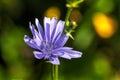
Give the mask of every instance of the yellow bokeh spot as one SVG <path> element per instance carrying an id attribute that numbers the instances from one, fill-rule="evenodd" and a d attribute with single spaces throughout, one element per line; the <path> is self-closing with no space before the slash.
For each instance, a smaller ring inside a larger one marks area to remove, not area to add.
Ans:
<path id="1" fill-rule="evenodd" d="M 57 7 L 53 6 L 51 7 L 50 7 L 46 10 L 44 15 L 47 17 L 51 17 L 49 18 L 55 17 L 59 19 L 61 14 L 60 11 L 61 10 Z"/>
<path id="2" fill-rule="evenodd" d="M 93 24 L 95 28 L 96 31 L 100 37 L 105 38 L 110 38 L 114 33 L 116 28 L 114 27 L 116 27 L 115 22 L 115 20 L 109 17 L 102 13 L 96 13 L 95 15 L 94 13 L 93 20 Z"/>

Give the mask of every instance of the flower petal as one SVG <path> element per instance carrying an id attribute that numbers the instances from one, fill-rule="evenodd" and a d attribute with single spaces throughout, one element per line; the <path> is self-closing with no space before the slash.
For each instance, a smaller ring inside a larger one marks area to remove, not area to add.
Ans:
<path id="1" fill-rule="evenodd" d="M 69 37 L 70 36 L 64 35 L 62 35 L 59 40 L 56 40 L 58 41 L 54 44 L 58 46 L 56 47 L 63 47 L 67 41 Z"/>
<path id="2" fill-rule="evenodd" d="M 25 44 L 26 43 L 31 47 L 37 49 L 39 48 L 37 46 L 33 39 L 29 38 L 26 34 L 24 37 Z"/>
<path id="3" fill-rule="evenodd" d="M 49 58 L 50 62 L 50 63 L 58 65 L 60 64 L 59 59 L 56 57 L 51 57 Z"/>
<path id="4" fill-rule="evenodd" d="M 55 32 L 55 30 L 57 25 L 58 19 L 54 17 L 53 17 L 50 23 L 50 38 L 52 39 Z"/>
<path id="5" fill-rule="evenodd" d="M 31 22 L 29 22 L 29 27 L 31 31 L 33 36 L 35 36 L 35 30 L 36 30 L 34 26 L 34 25 L 31 24 Z"/>
<path id="6" fill-rule="evenodd" d="M 72 49 L 72 53 L 71 53 L 68 55 L 72 58 L 80 58 L 82 56 L 82 52 L 74 51 Z"/>
<path id="7" fill-rule="evenodd" d="M 33 51 L 33 53 L 35 57 L 35 58 L 40 59 L 41 59 L 46 55 L 38 51 Z"/>
<path id="8" fill-rule="evenodd" d="M 42 39 L 39 34 L 37 30 L 36 30 L 34 25 L 30 23 L 29 22 L 29 26 L 31 31 L 33 35 L 33 38 L 39 38 L 41 41 Z"/>
<path id="9" fill-rule="evenodd" d="M 60 38 L 64 28 L 64 23 L 66 22 L 62 21 L 59 21 L 56 27 L 55 32 L 52 39 L 52 43 L 53 43 L 59 39 Z"/>
<path id="10" fill-rule="evenodd" d="M 38 29 L 40 39 L 43 40 L 44 33 L 43 30 L 42 26 L 40 24 L 38 19 L 36 17 L 35 22 Z"/>
<path id="11" fill-rule="evenodd" d="M 45 17 L 44 20 L 44 26 L 45 34 L 45 38 L 47 42 L 50 40 L 50 18 Z"/>
<path id="12" fill-rule="evenodd" d="M 35 28 L 35 26 L 30 23 L 29 22 L 30 29 L 33 35 L 33 39 L 40 48 L 41 44 L 41 43 L 43 40 L 42 36 L 40 35 L 39 34 Z"/>
<path id="13" fill-rule="evenodd" d="M 64 52 L 64 54 L 60 56 L 60 57 L 68 59 L 72 59 L 71 58 L 68 53 Z"/>
<path id="14" fill-rule="evenodd" d="M 34 32 L 35 36 L 33 38 L 36 43 L 40 48 L 42 41 L 39 36 L 38 32 L 35 30 Z"/>
<path id="15" fill-rule="evenodd" d="M 68 51 L 74 48 L 68 47 L 59 47 L 61 48 L 57 48 L 53 50 L 53 52 L 56 51 L 56 52 L 59 51 L 65 51 L 63 50 Z"/>
<path id="16" fill-rule="evenodd" d="M 60 56 L 64 54 L 64 53 L 57 51 L 56 51 L 51 54 L 55 56 Z"/>
<path id="17" fill-rule="evenodd" d="M 58 48 L 54 50 L 53 49 L 53 53 L 55 51 L 56 53 L 57 51 L 65 54 L 62 55 L 60 55 L 58 56 L 68 59 L 75 58 L 79 58 L 83 55 L 82 54 L 81 52 L 72 50 L 72 48 L 68 47 L 60 47 L 62 48 Z"/>

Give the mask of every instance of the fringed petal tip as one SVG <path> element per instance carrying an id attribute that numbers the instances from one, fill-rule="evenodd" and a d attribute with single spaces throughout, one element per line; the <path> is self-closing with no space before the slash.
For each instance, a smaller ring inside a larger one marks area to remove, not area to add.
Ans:
<path id="1" fill-rule="evenodd" d="M 82 52 L 74 51 L 73 50 L 73 54 L 68 54 L 73 58 L 78 58 L 82 57 L 83 52 L 82 54 Z"/>
<path id="2" fill-rule="evenodd" d="M 30 43 L 31 39 L 26 35 L 24 35 L 24 39 L 25 43 L 30 44 L 31 42 Z"/>
<path id="3" fill-rule="evenodd" d="M 53 18 L 47 17 L 45 15 L 44 19 L 48 19 L 53 20 L 53 19 L 58 21 L 58 18 L 56 17 L 51 17 Z"/>
<path id="4" fill-rule="evenodd" d="M 35 18 L 35 22 L 37 26 L 39 23 L 39 22 L 38 18 Z"/>
<path id="5" fill-rule="evenodd" d="M 67 52 L 67 51 L 62 52 L 65 53 L 59 57 L 61 57 L 66 59 L 70 59 L 69 60 L 73 58 L 81 58 L 82 56 L 82 52 L 80 52 L 71 50 Z"/>
<path id="6" fill-rule="evenodd" d="M 25 35 L 24 36 L 24 40 L 25 42 L 28 41 L 27 37 L 29 36 Z"/>
<path id="7" fill-rule="evenodd" d="M 24 36 L 24 40 L 26 44 L 33 48 L 37 49 L 37 47 L 33 39 L 32 40 L 29 36 L 25 35 Z"/>

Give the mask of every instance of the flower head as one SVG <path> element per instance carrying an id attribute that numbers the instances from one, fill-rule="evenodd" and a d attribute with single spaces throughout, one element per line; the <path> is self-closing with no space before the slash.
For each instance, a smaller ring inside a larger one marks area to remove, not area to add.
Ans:
<path id="1" fill-rule="evenodd" d="M 65 34 L 63 32 L 64 28 L 64 24 L 65 22 L 60 20 L 58 23 L 58 20 L 56 18 L 52 18 L 50 21 L 50 18 L 46 18 L 45 16 L 44 21 L 44 30 L 42 27 L 39 23 L 38 19 L 35 19 L 35 24 L 37 25 L 32 25 L 34 24 L 29 23 L 29 26 L 32 33 L 33 37 L 32 39 L 26 35 L 25 34 L 24 39 L 25 43 L 26 43 L 31 47 L 37 50 L 38 51 L 33 51 L 33 53 L 35 57 L 35 58 L 40 59 L 47 59 L 51 62 L 49 63 L 56 64 L 60 64 L 58 57 L 67 58 L 65 59 L 77 58 L 81 57 L 82 53 L 77 51 L 72 50 L 72 48 L 68 47 L 63 47 L 65 44 L 69 37 Z M 36 29 L 35 30 L 35 26 L 38 28 Z"/>

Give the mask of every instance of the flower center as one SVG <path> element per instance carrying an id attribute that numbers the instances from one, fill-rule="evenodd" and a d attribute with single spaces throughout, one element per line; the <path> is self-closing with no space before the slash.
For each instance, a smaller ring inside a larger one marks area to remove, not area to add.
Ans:
<path id="1" fill-rule="evenodd" d="M 45 59 L 48 59 L 51 55 L 51 53 L 53 49 L 53 45 L 49 42 L 43 41 L 42 45 L 43 43 L 43 48 L 42 46 L 43 49 L 42 50 L 45 55 Z"/>

